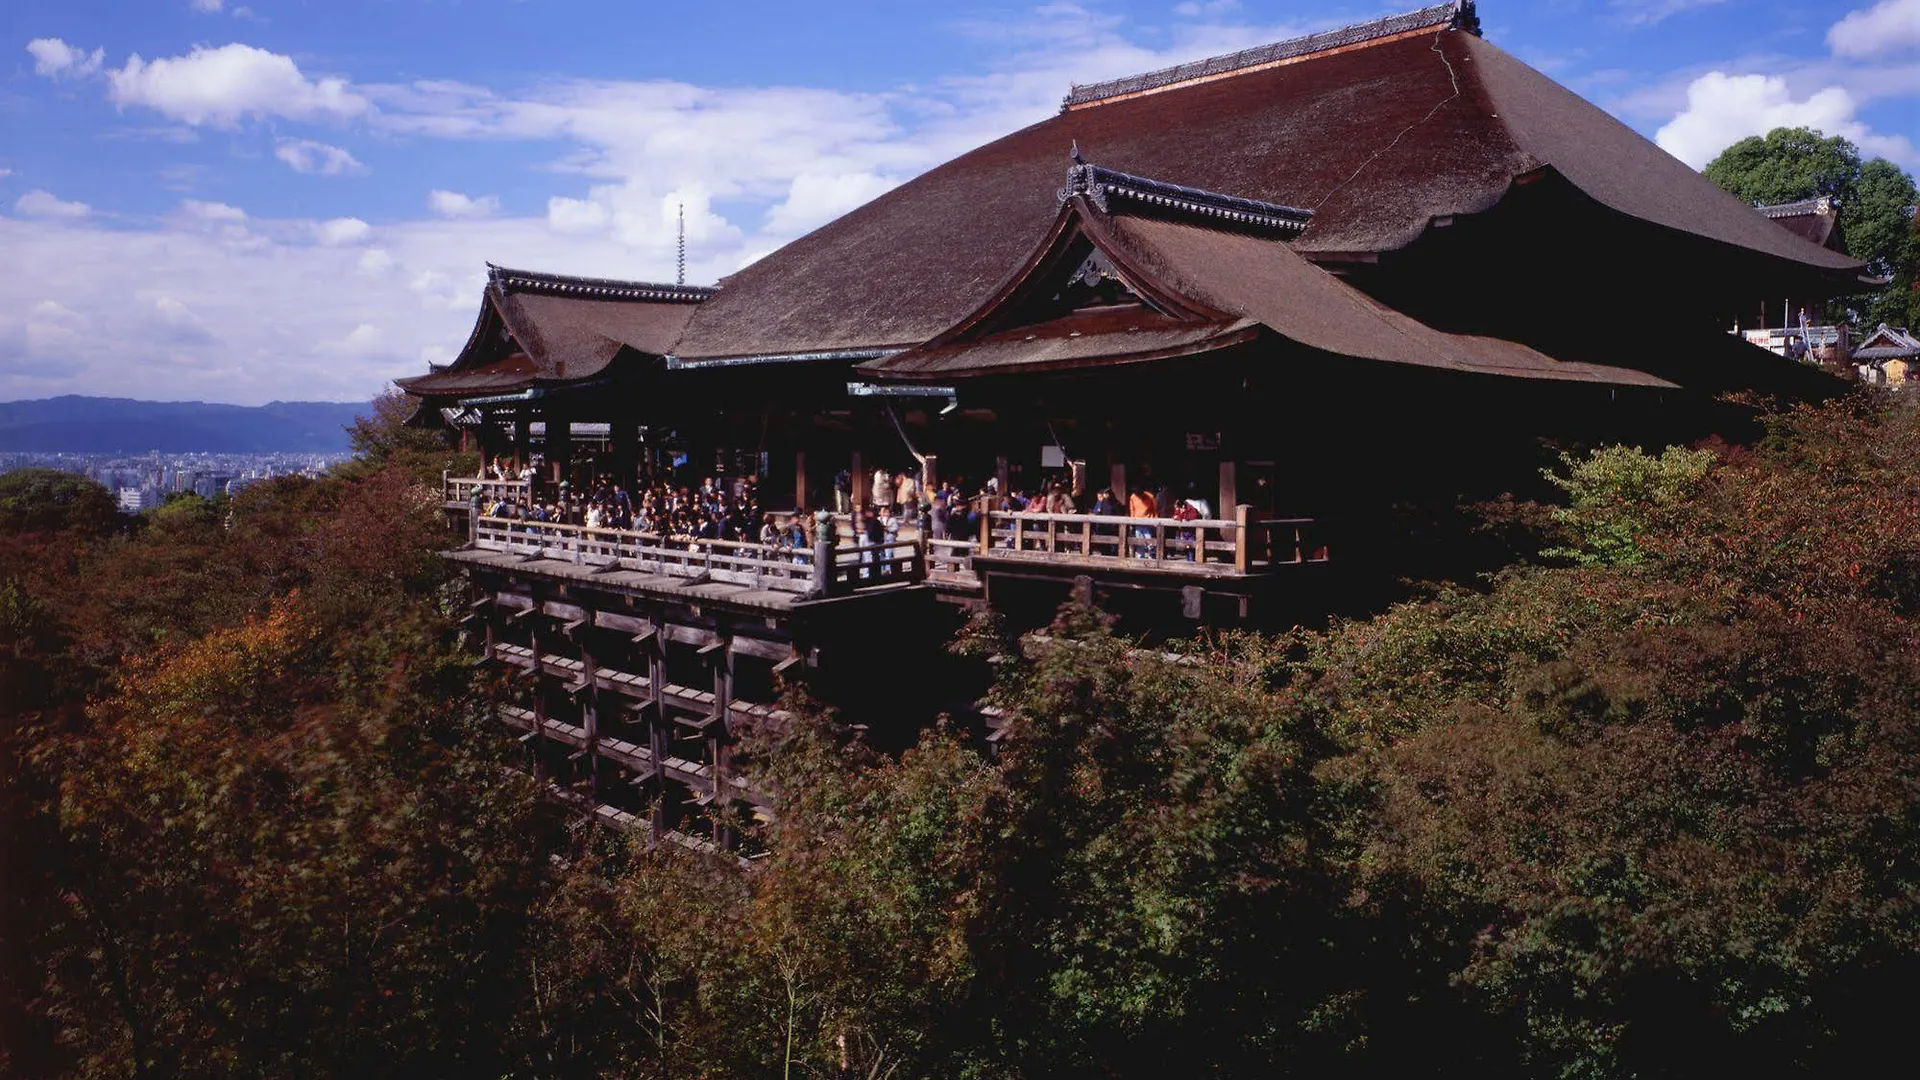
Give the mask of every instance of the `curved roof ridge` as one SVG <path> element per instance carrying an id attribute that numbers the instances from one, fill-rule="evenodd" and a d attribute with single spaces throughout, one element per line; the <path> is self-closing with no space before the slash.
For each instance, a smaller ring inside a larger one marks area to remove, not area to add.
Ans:
<path id="1" fill-rule="evenodd" d="M 1478 35 L 1479 23 L 1473 0 L 1450 0 L 1413 11 L 1142 73 L 1094 83 L 1072 85 L 1062 104 L 1063 112 L 1118 98 L 1135 96 L 1190 83 L 1306 59 L 1321 54 L 1434 28 L 1461 29 Z"/>
<path id="2" fill-rule="evenodd" d="M 718 290 L 713 287 L 606 279 L 511 269 L 488 263 L 489 283 L 504 293 L 521 292 L 589 299 L 659 302 L 698 303 L 712 297 Z"/>
<path id="3" fill-rule="evenodd" d="M 1110 200 L 1129 200 L 1149 208 L 1212 219 L 1217 223 L 1269 229 L 1296 234 L 1305 230 L 1315 211 L 1206 190 L 1109 169 L 1083 161 L 1076 142 L 1066 184 L 1056 194 L 1061 204 L 1081 195 L 1102 212 L 1111 212 Z"/>

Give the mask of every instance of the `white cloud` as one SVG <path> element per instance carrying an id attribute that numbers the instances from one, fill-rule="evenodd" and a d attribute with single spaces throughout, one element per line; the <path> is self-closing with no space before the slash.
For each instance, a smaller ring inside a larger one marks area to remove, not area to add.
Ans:
<path id="1" fill-rule="evenodd" d="M 1857 102 L 1844 87 L 1829 86 L 1798 100 L 1782 77 L 1762 75 L 1731 75 L 1716 71 L 1698 77 L 1688 86 L 1686 108 L 1656 132 L 1656 142 L 1670 153 L 1699 170 L 1733 142 L 1780 127 L 1808 127 L 1850 139 L 1870 155 L 1877 154 L 1911 163 L 1916 155 L 1912 143 L 1903 136 L 1879 136 L 1856 118 Z"/>
<path id="2" fill-rule="evenodd" d="M 1882 0 L 1870 8 L 1851 12 L 1828 30 L 1827 42 L 1836 56 L 1858 59 L 1920 48 L 1920 0 Z"/>
<path id="3" fill-rule="evenodd" d="M 15 203 L 16 212 L 27 217 L 74 220 L 88 216 L 91 209 L 87 204 L 75 201 L 64 201 L 43 190 L 35 189 L 23 194 Z"/>
<path id="4" fill-rule="evenodd" d="M 565 234 L 582 234 L 603 231 L 611 219 L 611 212 L 602 203 L 565 197 L 552 197 L 548 205 L 547 222 L 554 231 Z"/>
<path id="5" fill-rule="evenodd" d="M 0 167 L 0 179 L 4 179 L 10 177 L 14 171 L 10 168 L 6 168 Z"/>
<path id="6" fill-rule="evenodd" d="M 324 246 L 335 247 L 357 244 L 367 239 L 371 234 L 371 226 L 366 222 L 358 218 L 346 217 L 325 221 L 314 226 L 314 234 L 319 243 Z"/>
<path id="7" fill-rule="evenodd" d="M 358 116 L 371 108 L 368 100 L 354 91 L 346 80 L 337 77 L 307 78 L 290 57 L 244 44 L 234 43 L 215 48 L 196 46 L 185 56 L 144 61 L 136 53 L 122 68 L 108 72 L 110 98 L 119 104 L 149 107 L 183 123 L 230 126 L 247 117 L 274 117 L 296 120 L 339 120 Z"/>
<path id="8" fill-rule="evenodd" d="M 1186 18 L 1205 17 L 1213 17 L 1239 10 L 1241 6 L 1240 0 L 1186 0 L 1172 8 L 1175 14 Z"/>
<path id="9" fill-rule="evenodd" d="M 83 78 L 98 72 L 104 62 L 104 50 L 99 48 L 87 53 L 73 47 L 58 38 L 42 38 L 31 40 L 25 48 L 34 57 L 36 74 L 56 79 L 64 77 Z"/>
<path id="10" fill-rule="evenodd" d="M 793 179 L 785 200 L 773 207 L 766 216 L 765 228 L 774 234 L 799 236 L 863 204 L 896 186 L 899 181 L 865 172 L 831 174 L 803 173 Z"/>
<path id="11" fill-rule="evenodd" d="M 499 197 L 489 195 L 476 198 L 457 192 L 445 190 L 434 190 L 429 193 L 427 202 L 430 209 L 439 216 L 449 218 L 478 218 L 491 216 L 500 210 Z"/>
<path id="12" fill-rule="evenodd" d="M 299 173 L 326 176 L 364 176 L 369 170 L 345 149 L 312 140 L 283 138 L 276 144 L 275 157 Z"/>
<path id="13" fill-rule="evenodd" d="M 1611 0 L 1610 7 L 1620 20 L 1631 26 L 1652 26 L 1683 12 L 1726 2 L 1726 0 Z"/>
<path id="14" fill-rule="evenodd" d="M 219 338 L 201 317 L 183 301 L 170 294 L 148 296 L 154 318 L 149 324 L 155 327 L 161 340 L 172 345 L 212 345 L 218 343 Z"/>
<path id="15" fill-rule="evenodd" d="M 211 222 L 244 222 L 247 216 L 243 210 L 225 203 L 190 199 L 184 199 L 181 204 L 181 211 L 188 216 L 197 220 Z"/>
<path id="16" fill-rule="evenodd" d="M 190 0 L 190 6 L 193 11 L 205 13 L 218 13 L 224 8 L 224 0 Z"/>

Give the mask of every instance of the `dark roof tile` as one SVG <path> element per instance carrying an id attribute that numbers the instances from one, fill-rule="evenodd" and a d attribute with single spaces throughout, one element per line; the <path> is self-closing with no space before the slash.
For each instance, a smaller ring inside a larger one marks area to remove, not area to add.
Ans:
<path id="1" fill-rule="evenodd" d="M 1436 218 L 1485 211 L 1500 202 L 1518 177 L 1552 167 L 1597 201 L 1625 215 L 1781 261 L 1783 268 L 1857 272 L 1858 264 L 1781 230 L 1600 110 L 1469 32 L 1442 31 L 1380 41 L 1309 59 L 1071 109 L 950 161 L 747 266 L 697 310 L 673 353 L 688 360 L 903 347 L 926 341 L 976 307 L 1022 259 L 1056 212 L 1059 170 L 1073 144 L 1113 170 L 1283 206 L 1311 208 L 1315 217 L 1294 246 L 1308 254 L 1376 253 L 1405 247 Z"/>

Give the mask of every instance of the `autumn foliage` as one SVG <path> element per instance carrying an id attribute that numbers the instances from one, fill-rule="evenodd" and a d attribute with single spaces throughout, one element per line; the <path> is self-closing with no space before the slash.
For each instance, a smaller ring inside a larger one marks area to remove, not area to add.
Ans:
<path id="1" fill-rule="evenodd" d="M 1756 446 L 1601 450 L 1555 470 L 1564 502 L 1513 517 L 1541 525 L 1528 557 L 1483 580 L 1447 583 L 1374 616 L 1276 635 L 1230 634 L 1146 649 L 1094 610 L 1066 609 L 1045 639 L 1009 640 L 984 623 L 962 647 L 1001 658 L 991 701 L 1012 719 L 993 747 L 958 723 L 930 729 L 904 754 L 883 754 L 801 699 L 801 722 L 751 752 L 777 802 L 756 863 L 637 847 L 539 811 L 464 662 L 433 506 L 404 467 L 265 488 L 219 508 L 186 507 L 135 532 L 11 550 L 0 583 L 0 678 L 8 690 L 3 1067 L 15 1075 L 150 1076 L 925 1077 L 1384 1075 L 1560 1076 L 1851 1075 L 1901 1057 L 1906 994 L 1920 968 L 1920 417 L 1902 401 L 1864 398 L 1779 414 Z"/>

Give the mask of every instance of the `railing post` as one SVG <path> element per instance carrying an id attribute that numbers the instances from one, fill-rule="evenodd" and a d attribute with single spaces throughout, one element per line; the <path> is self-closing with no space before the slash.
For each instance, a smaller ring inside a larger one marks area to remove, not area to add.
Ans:
<path id="1" fill-rule="evenodd" d="M 479 535 L 479 523 L 483 507 L 483 496 L 477 487 L 469 500 L 469 546 L 477 546 Z"/>
<path id="2" fill-rule="evenodd" d="M 814 558 L 812 594 L 822 599 L 832 594 L 834 582 L 837 536 L 837 527 L 831 514 L 824 510 L 815 513 Z"/>
<path id="3" fill-rule="evenodd" d="M 1235 548 L 1234 552 L 1235 568 L 1238 573 L 1245 574 L 1250 571 L 1252 560 L 1252 538 L 1250 524 L 1252 507 L 1247 504 L 1240 504 L 1235 507 Z"/>
<path id="4" fill-rule="evenodd" d="M 992 544 L 992 522 L 993 512 L 990 504 L 981 512 L 978 545 L 978 551 L 983 552 L 990 551 Z"/>

